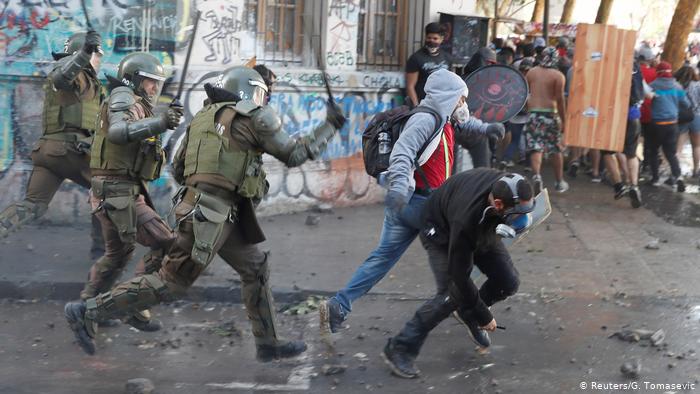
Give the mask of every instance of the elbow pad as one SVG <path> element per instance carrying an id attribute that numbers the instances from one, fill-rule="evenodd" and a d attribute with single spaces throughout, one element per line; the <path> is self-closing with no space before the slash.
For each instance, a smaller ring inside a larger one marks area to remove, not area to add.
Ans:
<path id="1" fill-rule="evenodd" d="M 337 130 L 328 122 L 324 122 L 314 130 L 312 135 L 308 137 L 307 144 L 307 150 L 309 158 L 313 160 L 317 159 L 325 149 L 329 141 L 334 137 Z"/>
<path id="2" fill-rule="evenodd" d="M 132 122 L 128 122 L 123 120 L 111 124 L 108 130 L 108 139 L 115 144 L 123 145 L 133 141 L 139 141 L 162 133 L 167 130 L 167 123 L 164 116 L 155 116 Z"/>
<path id="3" fill-rule="evenodd" d="M 54 87 L 62 90 L 69 89 L 82 69 L 88 65 L 90 61 L 90 56 L 82 51 L 78 51 L 78 52 L 59 61 L 59 65 L 51 73 L 50 78 L 52 79 Z"/>

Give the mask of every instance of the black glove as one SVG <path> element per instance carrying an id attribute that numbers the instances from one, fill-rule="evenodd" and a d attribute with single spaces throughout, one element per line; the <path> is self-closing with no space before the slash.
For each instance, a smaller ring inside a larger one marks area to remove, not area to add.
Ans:
<path id="1" fill-rule="evenodd" d="M 343 114 L 340 108 L 333 100 L 329 98 L 327 102 L 327 110 L 326 121 L 332 125 L 336 130 L 340 130 L 347 121 L 347 118 Z"/>
<path id="2" fill-rule="evenodd" d="M 91 54 L 95 52 L 98 52 L 98 48 L 101 44 L 101 38 L 100 34 L 93 30 L 87 32 L 83 46 L 83 51 L 88 54 Z"/>
<path id="3" fill-rule="evenodd" d="M 180 123 L 184 113 L 184 109 L 181 105 L 171 104 L 168 109 L 163 115 L 166 121 L 168 129 L 176 129 Z"/>
<path id="4" fill-rule="evenodd" d="M 486 127 L 486 132 L 489 139 L 496 142 L 500 141 L 504 138 L 505 134 L 505 127 L 500 123 L 491 123 Z"/>

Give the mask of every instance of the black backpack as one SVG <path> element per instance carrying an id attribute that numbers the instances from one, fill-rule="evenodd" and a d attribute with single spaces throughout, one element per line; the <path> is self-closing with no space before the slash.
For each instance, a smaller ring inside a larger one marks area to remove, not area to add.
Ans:
<path id="1" fill-rule="evenodd" d="M 362 144 L 363 156 L 366 172 L 373 177 L 378 178 L 380 174 L 388 170 L 390 154 L 403 129 L 404 125 L 411 116 L 417 113 L 430 113 L 435 117 L 436 125 L 432 135 L 421 148 L 418 152 L 416 159 L 416 168 L 420 170 L 417 161 L 429 144 L 435 137 L 440 130 L 442 125 L 442 116 L 436 111 L 424 106 L 418 106 L 411 109 L 408 105 L 404 105 L 376 114 L 369 123 L 362 135 Z"/>

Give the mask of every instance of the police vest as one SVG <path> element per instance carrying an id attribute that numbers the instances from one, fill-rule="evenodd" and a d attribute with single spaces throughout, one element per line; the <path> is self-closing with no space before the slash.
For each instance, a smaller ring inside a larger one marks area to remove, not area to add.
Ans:
<path id="1" fill-rule="evenodd" d="M 62 132 L 68 127 L 85 130 L 91 133 L 96 129 L 96 115 L 100 109 L 100 83 L 98 79 L 90 73 L 85 73 L 93 84 L 97 87 L 97 91 L 92 99 L 80 101 L 79 92 L 72 91 L 70 92 L 54 89 L 51 79 L 45 83 L 44 88 L 46 98 L 43 113 L 44 134 L 52 134 Z"/>
<path id="2" fill-rule="evenodd" d="M 95 133 L 91 150 L 90 167 L 98 173 L 103 172 L 116 175 L 126 175 L 132 178 L 148 181 L 156 179 L 160 176 L 161 167 L 165 160 L 165 154 L 162 148 L 160 136 L 152 137 L 139 141 L 133 141 L 123 145 L 115 144 L 106 139 L 109 127 L 108 116 L 108 100 L 104 100 L 97 121 L 98 128 Z M 147 110 L 147 116 L 153 116 L 151 111 Z"/>
<path id="3" fill-rule="evenodd" d="M 262 151 L 242 148 L 238 142 L 233 139 L 230 126 L 237 113 L 234 107 L 235 102 L 221 102 L 207 105 L 195 115 L 189 127 L 185 157 L 184 176 L 187 177 L 196 174 L 207 174 L 218 175 L 224 178 L 234 186 L 238 194 L 245 198 L 262 198 L 266 188 L 265 173 L 262 167 Z"/>

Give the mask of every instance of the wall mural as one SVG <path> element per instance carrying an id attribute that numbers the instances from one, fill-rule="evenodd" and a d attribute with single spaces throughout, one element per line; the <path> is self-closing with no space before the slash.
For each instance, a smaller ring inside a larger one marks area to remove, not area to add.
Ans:
<path id="1" fill-rule="evenodd" d="M 229 1 L 219 0 L 191 1 L 87 0 L 87 18 L 103 36 L 105 55 L 101 72 L 115 75 L 118 61 L 129 52 L 147 50 L 161 59 L 177 75 L 177 65 L 183 61 L 195 9 L 202 10 L 184 100 L 187 121 L 198 111 L 205 96 L 202 86 L 224 68 L 239 64 L 255 55 L 257 32 L 248 30 L 248 26 L 255 27 L 253 10 L 242 0 Z M 79 0 L 0 0 L 0 162 L 0 189 L 7 191 L 0 196 L 0 209 L 22 197 L 31 168 L 30 152 L 41 133 L 42 85 L 51 60 L 51 51 L 62 51 L 63 41 L 74 32 L 86 30 L 86 15 Z M 320 202 L 345 205 L 377 201 L 382 194 L 372 179 L 365 174 L 360 155 L 362 131 L 373 115 L 403 103 L 401 73 L 357 72 L 347 62 L 341 67 L 329 64 L 330 81 L 335 91 L 335 98 L 350 120 L 332 142 L 321 160 L 290 170 L 269 156 L 265 158 L 272 190 L 260 208 L 264 212 L 283 212 L 292 209 L 301 209 Z M 278 83 L 270 103 L 282 117 L 284 130 L 291 135 L 305 135 L 325 119 L 325 92 L 320 72 L 315 69 L 272 67 L 278 76 Z M 59 222 L 70 222 L 89 215 L 85 191 L 76 185 L 66 182 L 52 204 L 47 218 Z M 356 26 L 349 37 L 357 37 L 357 1 L 331 1 L 328 10 L 328 20 L 337 25 Z M 151 188 L 159 210 L 165 214 L 169 208 L 169 196 L 178 187 L 167 173 L 153 184 Z M 327 40 L 328 55 L 339 50 L 355 52 L 345 34 L 330 33 Z M 174 152 L 184 133 L 185 126 L 163 135 L 168 152 Z"/>

